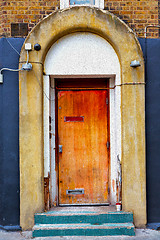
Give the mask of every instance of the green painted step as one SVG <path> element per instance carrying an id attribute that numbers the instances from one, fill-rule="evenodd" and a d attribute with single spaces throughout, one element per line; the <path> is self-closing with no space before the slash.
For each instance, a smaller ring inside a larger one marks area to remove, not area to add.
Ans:
<path id="1" fill-rule="evenodd" d="M 93 211 L 85 211 L 69 212 L 63 211 L 65 212 L 53 211 L 49 211 L 51 212 L 43 213 L 39 213 L 35 214 L 35 224 L 63 224 L 82 223 L 99 224 L 110 223 L 133 223 L 133 214 L 129 212 L 112 212 L 102 213 Z"/>
<path id="2" fill-rule="evenodd" d="M 134 229 L 134 225 L 131 223 L 106 223 L 101 225 L 83 224 L 85 223 L 81 224 L 36 224 L 33 228 L 33 237 L 38 237 L 57 236 L 102 236 L 125 235 L 134 236 L 135 234 Z"/>

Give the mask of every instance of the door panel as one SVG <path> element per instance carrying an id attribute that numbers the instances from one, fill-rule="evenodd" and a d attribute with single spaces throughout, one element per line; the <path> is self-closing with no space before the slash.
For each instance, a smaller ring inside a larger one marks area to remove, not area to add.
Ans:
<path id="1" fill-rule="evenodd" d="M 108 90 L 85 90 L 81 91 L 58 91 L 58 144 L 62 146 L 62 150 L 59 154 L 59 204 L 103 203 L 108 202 L 109 162 L 109 149 L 107 149 L 107 141 L 109 141 L 109 130 L 108 120 L 109 113 L 108 106 L 106 103 L 106 98 L 108 98 Z"/>

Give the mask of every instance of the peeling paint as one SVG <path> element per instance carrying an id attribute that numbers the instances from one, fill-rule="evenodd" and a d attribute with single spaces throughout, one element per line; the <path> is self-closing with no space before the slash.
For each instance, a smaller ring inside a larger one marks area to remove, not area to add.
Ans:
<path id="1" fill-rule="evenodd" d="M 114 193 L 115 191 L 115 181 L 116 180 L 112 179 L 112 187 Z"/>

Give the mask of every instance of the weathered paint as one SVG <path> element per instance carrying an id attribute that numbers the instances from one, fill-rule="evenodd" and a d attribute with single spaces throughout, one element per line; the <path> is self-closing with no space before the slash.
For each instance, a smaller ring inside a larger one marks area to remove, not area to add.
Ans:
<path id="1" fill-rule="evenodd" d="M 44 177 L 44 207 L 46 211 L 49 210 L 49 177 Z"/>
<path id="2" fill-rule="evenodd" d="M 35 212 L 42 211 L 44 206 L 43 189 L 43 146 L 42 95 L 42 91 L 38 90 L 39 86 L 34 73 L 38 76 L 40 81 L 42 80 L 43 69 L 41 63 L 43 63 L 47 52 L 53 43 L 61 37 L 70 33 L 80 31 L 88 31 L 99 35 L 111 43 L 118 55 L 121 66 L 121 75 L 122 83 L 129 82 L 144 82 L 144 66 L 142 52 L 139 44 L 133 32 L 119 19 L 108 12 L 94 8 L 86 7 L 75 7 L 55 12 L 46 18 L 34 28 L 25 41 L 29 42 L 33 45 L 38 42 L 41 46 L 41 51 L 38 52 L 34 51 L 30 52 L 30 60 L 33 64 L 34 71 L 20 73 L 20 181 L 20 213 L 20 221 L 23 229 L 30 229 L 33 225 L 33 216 Z M 122 86 L 122 129 L 121 133 L 122 139 L 122 198 L 123 210 L 128 211 L 133 211 L 134 215 L 134 221 L 137 226 L 141 226 L 146 224 L 146 193 L 145 170 L 145 147 L 144 104 L 144 85 L 138 85 L 134 86 Z M 141 62 L 141 67 L 134 69 L 130 67 L 130 62 L 135 59 Z M 21 53 L 20 63 L 26 61 L 26 53 L 23 46 Z"/>
<path id="3" fill-rule="evenodd" d="M 109 150 L 106 145 L 109 140 L 109 111 L 108 106 L 106 103 L 106 99 L 108 96 L 108 90 L 85 90 L 83 91 L 58 91 L 58 144 L 62 146 L 62 151 L 59 155 L 59 204 L 100 203 L 107 203 L 109 200 L 108 196 L 109 176 Z M 82 115 L 84 120 L 82 121 L 65 121 L 65 115 L 70 116 L 78 116 Z M 76 190 L 79 189 L 84 189 L 84 194 L 66 194 L 66 190 Z"/>
<path id="4" fill-rule="evenodd" d="M 103 207 L 103 209 L 98 210 L 102 207 L 97 207 L 98 211 L 96 211 L 91 206 L 91 209 L 87 209 L 90 207 L 84 208 L 79 211 L 77 209 L 73 209 L 73 207 L 68 207 L 67 210 L 57 209 L 56 210 L 43 213 L 35 214 L 35 224 L 53 224 L 82 223 L 88 223 L 93 224 L 98 223 L 96 224 L 111 223 L 122 223 L 133 222 L 133 213 L 119 211 L 121 212 L 116 212 L 115 209 L 109 210 L 110 207 Z"/>
<path id="5" fill-rule="evenodd" d="M 33 236 L 36 236 L 37 233 L 39 236 L 43 236 L 46 234 L 47 230 L 53 228 L 53 230 L 57 229 L 57 233 L 56 231 L 50 232 L 50 236 L 55 235 L 54 234 L 58 236 L 60 234 L 64 235 L 68 232 L 73 235 L 81 235 L 82 231 L 79 230 L 86 227 L 85 231 L 86 235 L 90 235 L 90 228 L 98 230 L 98 235 L 117 235 L 121 234 L 124 235 L 125 231 L 116 231 L 117 227 L 119 228 L 123 227 L 123 228 L 127 227 L 129 229 L 126 233 L 128 235 L 134 234 L 133 217 L 133 213 L 125 212 L 116 212 L 113 206 L 104 207 L 81 207 L 76 208 L 72 207 L 59 207 L 47 212 L 35 215 L 35 225 L 33 228 Z M 104 231 L 104 228 L 109 228 L 107 227 L 111 227 L 113 231 Z M 97 235 L 96 230 L 93 234 Z M 63 233 L 61 231 L 65 230 Z"/>
<path id="6" fill-rule="evenodd" d="M 44 174 L 43 151 L 43 119 L 42 108 L 43 104 L 41 91 L 39 91 L 39 85 L 35 76 L 32 71 L 33 76 L 30 78 L 30 72 L 23 72 L 21 73 L 20 84 L 23 90 L 20 93 L 20 112 L 21 114 L 19 119 L 20 123 L 19 129 L 20 133 L 19 140 L 20 138 L 20 216 L 21 226 L 25 225 L 27 229 L 32 226 L 33 222 L 33 216 L 30 211 L 31 209 L 35 212 L 44 210 Z M 33 64 L 34 70 L 38 76 L 41 76 L 42 69 L 42 65 Z M 24 79 L 29 79 L 25 82 Z M 22 224 L 22 219 L 25 221 Z M 21 199 L 24 198 L 24 200 Z"/>
<path id="7" fill-rule="evenodd" d="M 58 177 L 58 173 L 56 167 L 56 157 L 55 159 L 56 153 L 56 146 L 55 137 L 56 133 L 55 124 L 55 83 L 54 79 L 51 79 L 50 84 L 50 99 L 51 97 L 50 105 L 51 123 L 51 131 L 50 154 L 50 165 L 51 169 L 50 176 L 50 197 L 51 203 L 55 206 L 56 206 L 58 199 L 58 180 L 57 182 Z M 46 114 L 48 114 L 47 111 Z M 45 89 L 44 90 L 45 92 Z"/>
<path id="8" fill-rule="evenodd" d="M 45 94 L 43 94 L 43 120 L 44 138 L 44 177 L 48 177 L 48 175 L 50 172 L 50 151 L 49 134 L 49 99 L 48 101 L 49 95 L 49 76 L 43 76 L 43 89 L 45 89 Z"/>
<path id="9" fill-rule="evenodd" d="M 123 223 L 119 224 L 116 223 L 112 224 L 95 225 L 87 224 L 57 224 L 49 225 L 51 224 L 45 225 L 35 225 L 33 228 L 33 237 L 38 237 L 57 236 L 97 236 L 122 235 L 135 236 L 134 227 L 135 226 L 131 223 Z"/>

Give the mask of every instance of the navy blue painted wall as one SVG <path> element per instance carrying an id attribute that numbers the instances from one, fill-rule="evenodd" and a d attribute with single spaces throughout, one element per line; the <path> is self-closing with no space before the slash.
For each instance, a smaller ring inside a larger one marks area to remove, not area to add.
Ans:
<path id="1" fill-rule="evenodd" d="M 0 85 L 0 161 L 0 225 L 5 226 L 12 226 L 16 229 L 19 225 L 19 114 L 18 110 L 19 104 L 19 97 L 18 74 L 17 72 L 4 71 L 4 83 Z M 145 57 L 147 53 L 146 71 L 146 146 L 147 180 L 147 205 L 148 223 L 159 222 L 160 224 L 160 208 L 158 208 L 160 200 L 160 193 L 159 189 L 160 183 L 160 39 L 147 39 L 147 52 L 145 50 L 145 39 L 139 39 Z M 12 49 L 5 38 L 1 38 L 0 41 L 0 69 L 3 67 L 7 67 L 15 69 L 18 68 L 19 55 Z M 11 43 L 19 52 L 24 41 L 24 38 L 7 38 Z"/>
<path id="2" fill-rule="evenodd" d="M 15 229 L 19 224 L 19 93 L 18 72 L 3 71 L 4 75 L 4 83 L 0 85 L 0 225 L 4 226 L 13 226 Z M 11 47 L 5 38 L 1 38 L 0 41 L 0 68 L 7 67 L 17 69 L 19 61 L 19 56 Z M 20 52 L 24 39 L 22 38 L 8 38 L 8 41 Z"/>
<path id="3" fill-rule="evenodd" d="M 148 223 L 160 222 L 160 209 L 158 206 L 160 202 L 160 39 L 147 39 L 147 49 L 145 43 L 145 39 L 139 39 L 141 45 L 146 59 L 146 152 L 147 174 L 147 205 Z"/>

